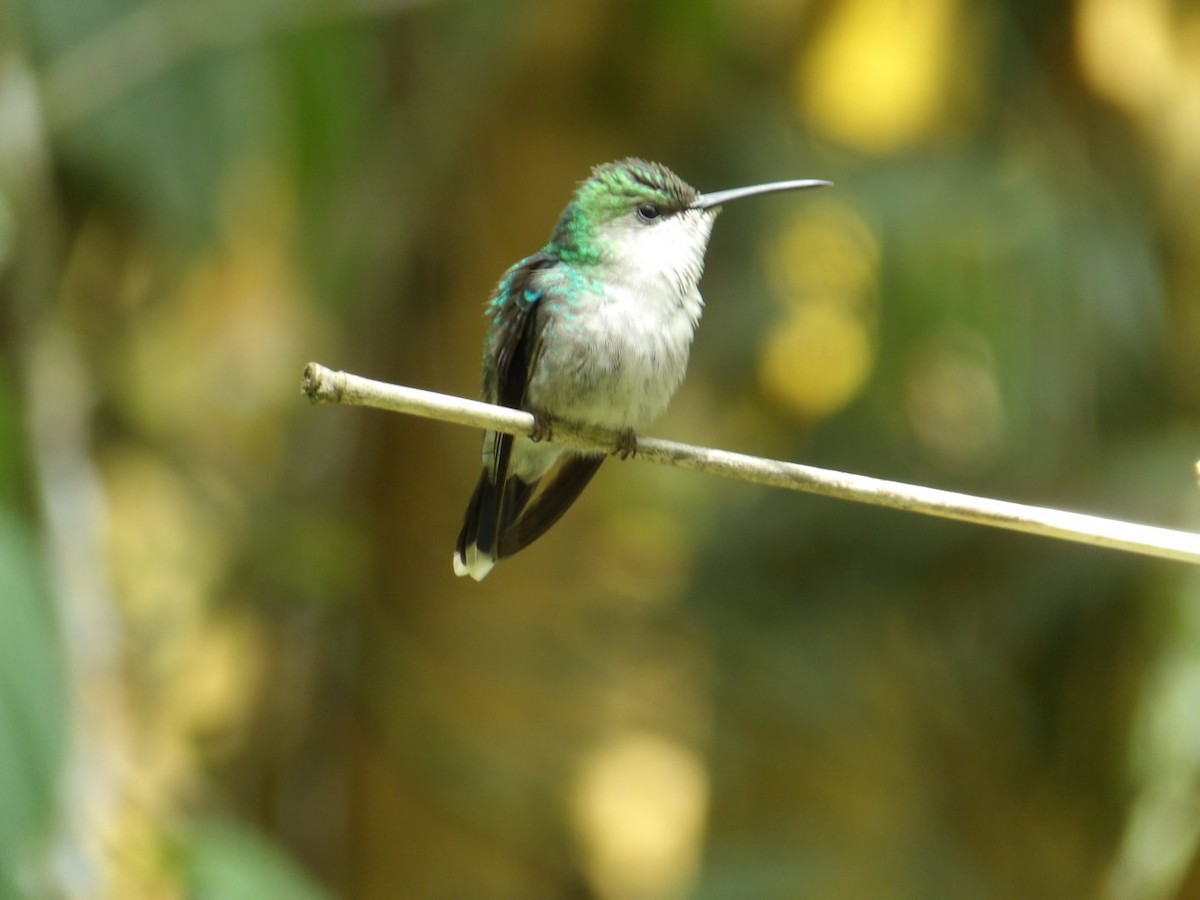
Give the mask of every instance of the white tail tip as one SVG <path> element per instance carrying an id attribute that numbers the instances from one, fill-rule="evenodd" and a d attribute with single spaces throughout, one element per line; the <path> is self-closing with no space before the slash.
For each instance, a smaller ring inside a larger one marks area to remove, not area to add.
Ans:
<path id="1" fill-rule="evenodd" d="M 485 555 L 479 553 L 477 548 L 473 545 L 466 548 L 466 562 L 462 559 L 457 551 L 453 554 L 453 566 L 455 574 L 460 577 L 469 576 L 479 582 L 488 574 L 495 564 L 495 560 Z"/>

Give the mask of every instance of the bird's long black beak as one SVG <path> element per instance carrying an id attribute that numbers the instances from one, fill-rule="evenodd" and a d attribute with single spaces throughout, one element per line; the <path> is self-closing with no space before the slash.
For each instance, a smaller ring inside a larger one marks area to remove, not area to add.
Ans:
<path id="1" fill-rule="evenodd" d="M 832 182 L 824 180 L 795 180 L 775 182 L 731 189 L 699 195 L 688 207 L 694 209 L 710 209 L 731 201 L 760 194 L 830 186 Z"/>

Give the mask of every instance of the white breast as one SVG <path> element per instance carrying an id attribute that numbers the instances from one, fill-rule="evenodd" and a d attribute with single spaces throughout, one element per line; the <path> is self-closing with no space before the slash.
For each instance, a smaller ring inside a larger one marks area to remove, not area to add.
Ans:
<path id="1" fill-rule="evenodd" d="M 554 417 L 616 429 L 643 429 L 663 412 L 684 378 L 694 332 L 704 305 L 697 286 L 703 266 L 703 254 L 714 216 L 698 211 L 686 211 L 648 227 L 620 229 L 609 235 L 610 243 L 596 280 L 604 289 L 581 298 L 569 316 L 550 318 L 543 331 L 542 351 L 529 386 L 528 400 Z"/>

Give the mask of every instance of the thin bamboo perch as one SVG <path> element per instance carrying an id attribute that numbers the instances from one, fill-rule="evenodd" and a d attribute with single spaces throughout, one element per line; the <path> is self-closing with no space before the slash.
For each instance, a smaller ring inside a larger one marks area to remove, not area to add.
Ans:
<path id="1" fill-rule="evenodd" d="M 690 445 L 649 437 L 638 437 L 636 459 L 773 486 L 1082 543 L 1200 565 L 1200 534 L 985 498 Z M 315 404 L 332 402 L 373 407 L 487 429 L 529 436 L 535 422 L 529 413 L 448 395 L 375 381 L 310 363 L 304 369 L 302 390 Z M 572 429 L 555 424 L 552 441 L 566 446 L 610 452 L 617 446 L 614 434 Z"/>

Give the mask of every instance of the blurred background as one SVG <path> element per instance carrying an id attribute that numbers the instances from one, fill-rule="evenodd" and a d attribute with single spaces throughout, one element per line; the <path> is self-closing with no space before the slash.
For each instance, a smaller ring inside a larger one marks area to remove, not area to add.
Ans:
<path id="1" fill-rule="evenodd" d="M 708 303 L 687 382 L 655 435 L 894 479 L 1196 530 L 1200 528 L 1200 7 L 1192 0 L 574 0 L 0 0 L 0 898 L 1116 898 L 1200 897 L 1200 570 L 626 462 L 611 462 L 553 532 L 477 585 L 452 576 L 450 554 L 480 462 L 476 431 L 364 409 L 310 406 L 298 392 L 306 360 L 418 387 L 477 397 L 484 302 L 505 267 L 543 244 L 575 185 L 599 162 L 634 154 L 666 163 L 703 191 L 798 176 L 833 179 L 836 189 L 731 205 L 717 222 L 703 287 Z"/>

